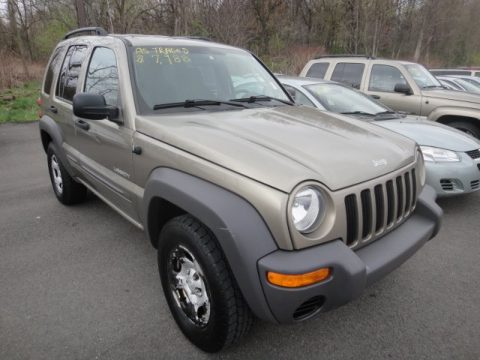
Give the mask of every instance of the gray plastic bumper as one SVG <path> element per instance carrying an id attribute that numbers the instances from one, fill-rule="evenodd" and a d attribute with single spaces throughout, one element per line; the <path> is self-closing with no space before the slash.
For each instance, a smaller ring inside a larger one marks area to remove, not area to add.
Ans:
<path id="1" fill-rule="evenodd" d="M 436 235 L 440 227 L 442 211 L 435 201 L 436 195 L 434 190 L 427 185 L 419 196 L 416 209 L 413 215 L 399 227 L 376 241 L 356 251 L 352 250 L 340 240 L 334 241 L 314 247 L 298 251 L 288 251 L 278 250 L 260 259 L 258 263 L 258 270 L 266 298 L 273 315 L 279 323 L 285 323 L 292 322 L 301 319 L 294 316 L 295 311 L 308 300 L 315 299 L 319 308 L 311 313 L 301 317 L 302 320 L 335 308 L 344 304 L 358 297 L 367 286 L 380 279 L 400 265 L 411 256 L 430 239 Z M 288 289 L 269 284 L 266 278 L 266 272 L 271 271 L 294 274 L 310 272 L 323 267 L 329 267 L 333 270 L 331 277 L 327 280 L 318 284 L 296 289 Z"/>

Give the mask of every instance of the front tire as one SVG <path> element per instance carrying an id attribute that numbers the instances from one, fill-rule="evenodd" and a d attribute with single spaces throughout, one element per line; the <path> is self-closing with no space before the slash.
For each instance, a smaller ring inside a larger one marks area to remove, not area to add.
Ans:
<path id="1" fill-rule="evenodd" d="M 47 156 L 49 173 L 54 193 L 59 201 L 65 205 L 70 205 L 79 203 L 85 200 L 87 194 L 87 190 L 85 186 L 77 182 L 70 176 L 58 157 L 58 153 L 53 143 L 50 143 L 47 150 Z"/>
<path id="2" fill-rule="evenodd" d="M 238 341 L 249 329 L 253 321 L 253 317 L 233 277 L 222 252 L 214 236 L 209 229 L 190 215 L 183 215 L 172 219 L 164 226 L 159 237 L 158 260 L 160 276 L 164 293 L 174 318 L 183 333 L 194 345 L 207 352 L 216 352 Z"/>

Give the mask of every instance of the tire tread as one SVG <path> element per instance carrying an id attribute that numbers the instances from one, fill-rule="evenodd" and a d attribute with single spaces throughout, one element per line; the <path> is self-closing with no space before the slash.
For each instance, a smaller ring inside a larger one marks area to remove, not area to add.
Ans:
<path id="1" fill-rule="evenodd" d="M 223 320 L 227 326 L 225 339 L 223 344 L 219 344 L 219 349 L 213 350 L 216 351 L 234 344 L 244 335 L 248 332 L 253 323 L 254 318 L 239 289 L 222 251 L 213 233 L 203 224 L 191 215 L 187 214 L 176 217 L 165 226 L 178 226 L 184 231 L 195 236 L 198 241 L 202 252 L 208 256 L 213 262 L 211 267 L 215 272 L 221 291 L 224 295 L 226 305 L 225 312 L 227 314 Z"/>

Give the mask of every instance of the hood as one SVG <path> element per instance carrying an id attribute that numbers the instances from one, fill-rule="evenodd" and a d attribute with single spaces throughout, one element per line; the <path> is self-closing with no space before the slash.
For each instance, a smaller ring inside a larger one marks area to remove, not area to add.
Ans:
<path id="1" fill-rule="evenodd" d="M 415 151 L 415 143 L 409 139 L 377 126 L 357 120 L 325 113 L 312 108 L 300 106 L 283 106 L 274 108 L 263 108 L 227 111 L 209 111 L 179 114 L 166 114 L 138 117 L 136 123 L 137 131 L 255 180 L 285 192 L 289 192 L 301 182 L 308 180 L 319 181 L 332 190 L 344 188 L 391 172 L 414 161 Z"/>
<path id="2" fill-rule="evenodd" d="M 442 148 L 454 151 L 463 152 L 480 148 L 480 141 L 460 131 L 448 126 L 428 120 L 408 116 L 407 118 L 378 121 L 374 121 L 373 123 L 408 137 L 414 140 L 420 145 Z"/>
<path id="3" fill-rule="evenodd" d="M 459 101 L 469 103 L 471 107 L 480 108 L 480 95 L 460 91 L 444 90 L 432 89 L 430 90 L 423 90 L 421 95 L 428 97 L 442 99 L 446 100 Z"/>

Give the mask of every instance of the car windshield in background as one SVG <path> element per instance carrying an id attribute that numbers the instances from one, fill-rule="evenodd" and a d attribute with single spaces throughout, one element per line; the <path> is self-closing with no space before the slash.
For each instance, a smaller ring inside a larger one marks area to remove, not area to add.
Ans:
<path id="1" fill-rule="evenodd" d="M 405 67 L 412 77 L 417 85 L 422 89 L 427 89 L 444 88 L 440 83 L 427 69 L 422 66 L 418 64 L 406 64 Z"/>
<path id="2" fill-rule="evenodd" d="M 308 91 L 324 106 L 326 110 L 337 113 L 350 114 L 369 115 L 374 116 L 380 113 L 390 112 L 389 109 L 378 103 L 372 100 L 368 97 L 354 90 L 338 84 L 320 84 L 306 85 L 303 87 Z"/>
<path id="3" fill-rule="evenodd" d="M 479 94 L 480 92 L 480 84 L 473 83 L 466 80 L 462 78 L 453 78 L 453 81 L 462 87 L 468 92 Z"/>
<path id="4" fill-rule="evenodd" d="M 155 110 L 170 109 L 177 111 L 192 111 L 201 108 L 229 110 L 241 109 L 243 106 L 234 106 L 233 102 L 238 102 L 246 106 L 271 106 L 282 105 L 291 101 L 275 80 L 252 55 L 244 51 L 235 49 L 192 46 L 188 47 L 172 46 L 145 46 L 143 47 L 134 47 L 132 57 L 137 93 L 137 100 L 140 113 L 150 113 Z"/>

